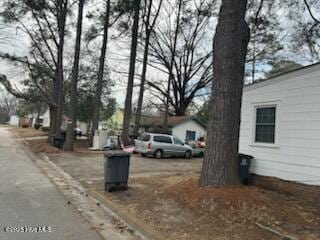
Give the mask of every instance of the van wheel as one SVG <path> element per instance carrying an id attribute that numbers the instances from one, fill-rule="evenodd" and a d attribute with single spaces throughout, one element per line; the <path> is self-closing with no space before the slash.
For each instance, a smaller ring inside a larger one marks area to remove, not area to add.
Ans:
<path id="1" fill-rule="evenodd" d="M 186 151 L 185 153 L 185 157 L 186 159 L 190 159 L 192 156 L 192 155 L 191 151 Z"/>
<path id="2" fill-rule="evenodd" d="M 159 149 L 155 151 L 154 156 L 155 158 L 160 159 L 163 157 L 163 153 L 162 150 Z"/>

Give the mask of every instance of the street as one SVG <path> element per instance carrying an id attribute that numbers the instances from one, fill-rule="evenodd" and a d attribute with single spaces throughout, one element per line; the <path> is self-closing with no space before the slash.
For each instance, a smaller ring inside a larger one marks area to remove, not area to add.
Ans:
<path id="1" fill-rule="evenodd" d="M 5 128 L 0 128 L 0 231 L 0 240 L 15 240 L 58 239 L 73 240 L 84 239 L 96 240 L 101 239 L 99 234 L 93 230 L 89 223 L 85 221 L 82 217 L 66 200 L 63 196 L 39 169 L 35 165 L 31 159 L 26 155 L 17 142 L 15 142 Z"/>

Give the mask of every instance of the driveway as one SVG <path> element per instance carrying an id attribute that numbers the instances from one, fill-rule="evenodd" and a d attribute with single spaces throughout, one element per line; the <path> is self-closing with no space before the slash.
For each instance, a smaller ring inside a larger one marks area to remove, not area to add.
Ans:
<path id="1" fill-rule="evenodd" d="M 198 175 L 200 172 L 202 164 L 202 159 L 200 158 L 185 159 L 181 158 L 166 158 L 158 159 L 143 157 L 136 154 L 132 154 L 130 160 L 130 167 L 129 182 L 135 178 L 159 176 L 182 175 Z M 86 187 L 94 183 L 103 183 L 103 153 L 90 153 L 86 154 L 82 153 L 70 153 L 64 152 L 57 154 L 49 154 L 51 160 L 56 164 L 62 168 L 72 176 L 86 186 Z"/>
<path id="2" fill-rule="evenodd" d="M 36 167 L 32 160 L 28 157 L 21 147 L 12 137 L 5 128 L 0 128 L 0 204 L 0 240 L 33 240 L 42 239 L 55 240 L 59 239 L 64 240 L 101 240 L 100 236 L 96 231 L 91 230 L 92 226 L 84 220 L 80 214 L 70 205 L 68 205 L 66 200 L 62 195 L 40 170 Z M 26 232 L 22 233 L 5 232 L 5 230 L 21 231 L 22 226 L 30 227 L 29 230 L 40 230 L 36 227 L 46 227 L 49 232 L 37 233 Z M 16 230 L 9 227 L 18 227 Z"/>

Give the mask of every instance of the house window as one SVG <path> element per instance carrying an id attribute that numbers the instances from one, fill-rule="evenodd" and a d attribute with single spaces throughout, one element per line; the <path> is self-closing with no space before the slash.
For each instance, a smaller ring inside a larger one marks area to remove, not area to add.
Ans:
<path id="1" fill-rule="evenodd" d="M 256 117 L 255 142 L 260 143 L 271 143 L 271 144 L 275 143 L 275 136 L 276 112 L 276 108 L 275 106 L 273 107 L 260 107 L 256 108 Z"/>
<path id="2" fill-rule="evenodd" d="M 191 131 L 187 130 L 186 133 L 186 140 L 188 140 L 195 141 L 196 139 L 196 132 L 195 131 Z"/>

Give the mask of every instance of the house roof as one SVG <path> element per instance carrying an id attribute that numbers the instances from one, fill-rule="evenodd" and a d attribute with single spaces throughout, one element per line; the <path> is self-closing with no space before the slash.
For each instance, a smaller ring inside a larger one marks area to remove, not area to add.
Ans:
<path id="1" fill-rule="evenodd" d="M 191 120 L 196 122 L 203 127 L 206 128 L 206 125 L 199 120 L 194 116 L 172 116 L 168 117 L 168 125 L 171 127 L 173 127 L 183 123 L 187 121 Z M 159 117 L 149 116 L 144 119 L 142 126 L 146 126 L 161 127 L 164 125 L 164 117 Z"/>
<path id="2" fill-rule="evenodd" d="M 270 78 L 265 79 L 257 81 L 253 83 L 248 84 L 244 86 L 244 91 L 253 89 L 267 85 L 280 81 L 289 79 L 294 77 L 303 75 L 310 72 L 316 71 L 320 71 L 320 62 L 317 63 L 305 66 L 277 75 Z"/>

